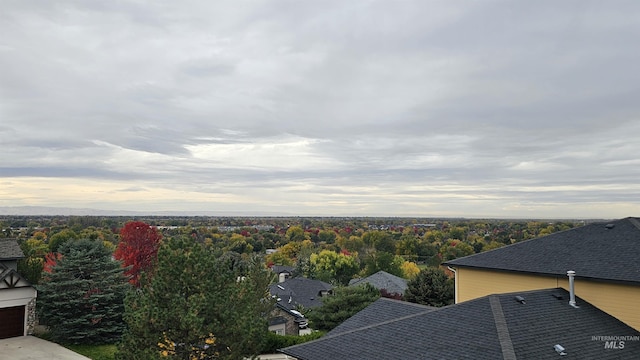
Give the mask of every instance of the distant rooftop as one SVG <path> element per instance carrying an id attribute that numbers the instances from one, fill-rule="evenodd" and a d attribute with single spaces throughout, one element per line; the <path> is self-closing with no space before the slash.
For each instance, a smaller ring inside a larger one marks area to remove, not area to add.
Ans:
<path id="1" fill-rule="evenodd" d="M 384 289 L 390 293 L 403 294 L 407 288 L 407 280 L 381 270 L 376 273 L 364 278 L 357 279 L 353 279 L 349 282 L 349 286 L 356 286 L 361 284 L 368 283 L 378 289 Z"/>
<path id="2" fill-rule="evenodd" d="M 279 298 L 278 304 L 294 310 L 299 305 L 305 308 L 310 308 L 317 307 L 322 305 L 322 294 L 332 290 L 332 285 L 322 281 L 310 279 L 302 277 L 291 278 L 283 282 L 271 285 L 270 288 L 270 294 Z"/>
<path id="3" fill-rule="evenodd" d="M 15 260 L 24 258 L 24 253 L 15 239 L 0 239 L 0 260 Z"/>

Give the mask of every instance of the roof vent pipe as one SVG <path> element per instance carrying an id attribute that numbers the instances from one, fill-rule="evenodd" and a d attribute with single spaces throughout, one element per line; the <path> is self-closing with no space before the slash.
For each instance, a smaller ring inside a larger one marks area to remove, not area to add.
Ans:
<path id="1" fill-rule="evenodd" d="M 575 308 L 579 308 L 576 304 L 575 297 L 575 290 L 574 283 L 575 271 L 571 270 L 569 270 L 568 272 L 567 270 L 567 275 L 569 278 L 569 288 L 570 296 L 569 305 Z"/>

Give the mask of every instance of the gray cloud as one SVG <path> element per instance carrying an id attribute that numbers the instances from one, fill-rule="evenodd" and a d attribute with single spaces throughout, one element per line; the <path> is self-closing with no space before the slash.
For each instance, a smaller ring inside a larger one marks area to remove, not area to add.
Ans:
<path id="1" fill-rule="evenodd" d="M 638 178 L 640 73 L 636 71 L 640 55 L 634 41 L 640 33 L 639 4 L 621 0 L 614 5 L 595 2 L 488 2 L 359 1 L 216 3 L 201 1 L 172 1 L 99 3 L 79 1 L 17 1 L 4 4 L 0 20 L 0 134 L 2 144 L 0 205 L 73 205 L 128 210 L 205 210 L 213 208 L 232 211 L 338 215 L 401 215 L 567 217 L 622 217 L 640 210 Z"/>

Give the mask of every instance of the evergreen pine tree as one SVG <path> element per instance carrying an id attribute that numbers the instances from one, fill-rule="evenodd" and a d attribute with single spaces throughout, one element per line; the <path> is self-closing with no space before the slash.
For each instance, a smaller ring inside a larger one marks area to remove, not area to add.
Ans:
<path id="1" fill-rule="evenodd" d="M 62 257 L 52 269 L 51 273 L 46 273 L 38 287 L 38 299 L 37 306 L 40 319 L 49 327 L 53 340 L 65 343 L 80 344 L 111 343 L 118 341 L 125 327 L 122 317 L 124 310 L 124 299 L 129 285 L 119 262 L 112 260 L 110 251 L 99 241 L 81 240 L 64 243 L 59 249 Z"/>
<path id="2" fill-rule="evenodd" d="M 380 297 L 380 291 L 368 283 L 357 286 L 347 287 L 338 287 L 333 289 L 333 294 L 322 298 L 322 306 L 317 308 L 312 309 L 306 314 L 310 321 L 312 329 L 327 331 L 331 330 L 375 301 Z"/>
<path id="3" fill-rule="evenodd" d="M 407 283 L 404 299 L 409 302 L 438 307 L 449 305 L 453 303 L 454 299 L 454 291 L 453 280 L 448 277 L 442 269 L 433 267 L 428 267 L 421 270 L 415 278 Z"/>
<path id="4" fill-rule="evenodd" d="M 157 266 L 152 278 L 127 296 L 125 318 L 129 328 L 121 343 L 118 354 L 118 359 L 141 359 L 167 357 L 178 359 L 241 359 L 259 353 L 267 332 L 266 318 L 273 305 L 268 296 L 268 287 L 273 275 L 260 262 L 238 263 L 236 257 L 224 256 L 218 259 L 212 255 L 209 249 L 190 238 L 171 238 L 162 244 L 158 252 Z"/>

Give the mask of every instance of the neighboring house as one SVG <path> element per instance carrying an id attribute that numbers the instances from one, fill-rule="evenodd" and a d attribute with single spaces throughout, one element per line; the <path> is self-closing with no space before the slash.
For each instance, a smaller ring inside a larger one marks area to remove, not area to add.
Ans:
<path id="1" fill-rule="evenodd" d="M 302 277 L 296 277 L 274 284 L 270 286 L 270 294 L 277 300 L 276 307 L 269 322 L 269 330 L 284 335 L 301 335 L 311 332 L 304 317 L 298 310 L 303 309 L 310 309 L 322 305 L 322 297 L 329 295 L 333 285 L 317 280 L 313 280 Z"/>
<path id="2" fill-rule="evenodd" d="M 576 296 L 577 308 L 569 305 L 570 294 L 564 289 L 557 288 L 504 294 L 492 295 L 440 308 L 434 308 L 382 298 L 352 317 L 320 339 L 278 350 L 299 360 L 344 359 L 472 359 L 476 360 L 517 359 L 637 359 L 640 352 L 640 333 Z"/>
<path id="3" fill-rule="evenodd" d="M 34 287 L 17 272 L 17 261 L 25 256 L 15 239 L 0 239 L 0 339 L 4 338 L 27 335 L 31 333 L 35 325 L 35 301 L 37 293 Z"/>
<path id="4" fill-rule="evenodd" d="M 276 274 L 278 278 L 278 282 L 282 282 L 292 277 L 295 268 L 291 266 L 277 265 L 273 265 L 270 270 Z"/>
<path id="5" fill-rule="evenodd" d="M 270 316 L 272 316 L 269 320 L 269 326 L 268 330 L 279 335 L 302 335 L 311 333 L 311 329 L 308 328 L 308 321 L 300 312 L 288 308 L 279 303 L 276 303 L 276 307 Z"/>
<path id="6" fill-rule="evenodd" d="M 575 271 L 575 291 L 578 296 L 637 330 L 640 330 L 640 219 L 632 217 L 604 223 L 596 223 L 521 242 L 497 249 L 445 262 L 445 264 L 455 271 L 455 288 L 456 304 L 491 294 L 560 287 L 568 289 L 567 271 Z"/>
<path id="7" fill-rule="evenodd" d="M 389 294 L 393 294 L 404 295 L 404 293 L 407 288 L 407 280 L 391 274 L 381 270 L 376 273 L 364 278 L 358 279 L 353 279 L 349 282 L 349 286 L 356 286 L 360 284 L 367 283 L 380 290 L 386 290 Z"/>

